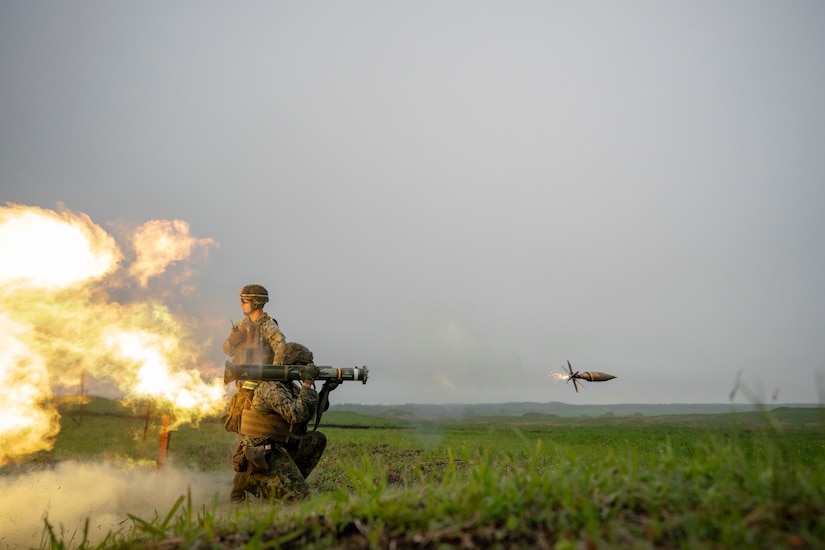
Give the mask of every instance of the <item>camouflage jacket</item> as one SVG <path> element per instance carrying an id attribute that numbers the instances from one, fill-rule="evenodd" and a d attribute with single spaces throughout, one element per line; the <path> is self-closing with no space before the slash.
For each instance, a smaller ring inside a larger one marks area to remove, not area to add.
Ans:
<path id="1" fill-rule="evenodd" d="M 295 383 L 290 382 L 286 383 L 278 381 L 261 381 L 255 390 L 252 399 L 252 408 L 261 414 L 273 413 L 278 415 L 290 425 L 290 432 L 301 434 L 306 432 L 306 426 L 315 415 L 319 400 L 318 392 L 312 387 L 299 386 Z M 261 444 L 267 438 L 253 438 L 246 436 L 242 436 L 241 445 L 253 446 Z"/>
<path id="2" fill-rule="evenodd" d="M 284 336 L 280 330 L 277 322 L 266 313 L 254 321 L 246 317 L 238 323 L 236 328 L 243 334 L 243 341 L 239 344 L 233 346 L 229 336 L 224 342 L 222 348 L 225 354 L 235 358 L 235 363 L 271 364 L 280 351 L 285 341 Z"/>

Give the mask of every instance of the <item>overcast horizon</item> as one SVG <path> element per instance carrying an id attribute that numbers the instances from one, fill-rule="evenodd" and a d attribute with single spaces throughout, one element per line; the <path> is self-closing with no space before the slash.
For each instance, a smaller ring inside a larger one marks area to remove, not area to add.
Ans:
<path id="1" fill-rule="evenodd" d="M 113 237 L 148 220 L 183 220 L 196 238 L 215 243 L 193 262 L 185 292 L 168 297 L 171 307 L 192 319 L 213 367 L 224 363 L 220 343 L 241 315 L 237 291 L 248 282 L 265 285 L 272 296 L 266 310 L 278 320 L 287 339 L 308 345 L 320 365 L 369 367 L 369 383 L 344 383 L 332 396 L 333 404 L 560 402 L 573 404 L 728 403 L 739 380 L 735 403 L 825 403 L 825 214 L 825 4 L 818 2 L 345 2 L 225 2 L 51 3 L 11 1 L 0 4 L 0 203 L 83 212 Z M 552 377 L 570 361 L 576 370 L 610 372 L 616 380 L 588 384 L 579 392 Z"/>

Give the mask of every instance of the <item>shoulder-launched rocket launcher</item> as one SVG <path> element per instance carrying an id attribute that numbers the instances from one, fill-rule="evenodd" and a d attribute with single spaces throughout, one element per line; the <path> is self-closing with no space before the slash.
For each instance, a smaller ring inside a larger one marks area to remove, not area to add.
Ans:
<path id="1" fill-rule="evenodd" d="M 300 380 L 301 369 L 306 365 L 237 364 L 226 360 L 225 365 L 224 380 L 225 384 L 237 380 L 264 381 L 287 381 Z M 330 380 L 338 382 L 349 381 L 360 381 L 365 385 L 368 377 L 368 370 L 367 366 L 346 368 L 316 365 L 320 372 L 316 380 Z"/>

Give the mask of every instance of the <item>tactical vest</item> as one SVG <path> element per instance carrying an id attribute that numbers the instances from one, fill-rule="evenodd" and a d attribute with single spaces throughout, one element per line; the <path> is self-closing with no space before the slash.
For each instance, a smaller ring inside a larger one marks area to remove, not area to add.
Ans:
<path id="1" fill-rule="evenodd" d="M 243 410 L 251 408 L 251 402 L 254 390 L 258 383 L 247 381 L 242 383 L 238 383 L 238 388 L 235 394 L 231 398 L 227 406 L 226 414 L 224 420 L 224 424 L 226 431 L 239 433 L 241 423 Z"/>
<path id="2" fill-rule="evenodd" d="M 299 426 L 292 426 L 281 417 L 275 414 L 260 413 L 253 408 L 247 408 L 242 411 L 239 433 L 246 436 L 254 438 L 268 437 L 285 441 L 296 436 L 300 436 L 307 432 L 304 425 L 302 431 Z"/>
<path id="3" fill-rule="evenodd" d="M 244 324 L 246 336 L 245 340 L 236 347 L 233 359 L 233 364 L 272 364 L 274 357 L 274 352 L 267 341 L 264 339 L 260 329 L 262 323 L 272 319 L 266 314 L 258 321 L 246 320 Z"/>
<path id="4" fill-rule="evenodd" d="M 245 381 L 231 398 L 227 408 L 227 413 L 224 424 L 227 431 L 235 432 L 253 438 L 270 438 L 280 441 L 286 441 L 290 439 L 301 439 L 307 431 L 306 424 L 291 425 L 277 414 L 262 413 L 254 409 L 252 405 L 253 394 L 259 383 L 254 381 Z"/>

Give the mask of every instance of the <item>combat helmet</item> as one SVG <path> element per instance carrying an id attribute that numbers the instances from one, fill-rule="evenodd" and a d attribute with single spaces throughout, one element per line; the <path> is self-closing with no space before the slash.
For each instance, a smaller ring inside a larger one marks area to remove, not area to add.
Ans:
<path id="1" fill-rule="evenodd" d="M 252 302 L 253 309 L 262 309 L 264 305 L 269 301 L 268 292 L 263 286 L 256 284 L 245 285 L 240 291 L 239 296 L 243 299 L 248 299 Z"/>
<path id="2" fill-rule="evenodd" d="M 276 353 L 273 363 L 287 365 L 306 365 L 313 364 L 314 358 L 313 353 L 305 346 L 301 344 L 293 342 L 286 342 L 283 346 L 279 346 L 279 349 Z"/>

